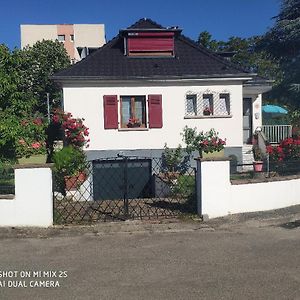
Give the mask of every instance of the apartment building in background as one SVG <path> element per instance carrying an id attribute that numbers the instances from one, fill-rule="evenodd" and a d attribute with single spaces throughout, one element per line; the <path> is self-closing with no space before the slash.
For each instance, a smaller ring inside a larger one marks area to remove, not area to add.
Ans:
<path id="1" fill-rule="evenodd" d="M 69 55 L 72 62 L 74 63 L 81 60 L 94 51 L 105 44 L 105 31 L 104 24 L 60 24 L 48 25 L 20 24 L 21 34 L 21 49 L 28 45 L 31 46 L 38 41 L 45 40 L 57 40 L 63 43 Z"/>

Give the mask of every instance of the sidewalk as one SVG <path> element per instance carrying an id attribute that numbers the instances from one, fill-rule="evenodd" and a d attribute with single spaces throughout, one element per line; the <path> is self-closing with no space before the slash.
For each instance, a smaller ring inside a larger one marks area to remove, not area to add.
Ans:
<path id="1" fill-rule="evenodd" d="M 8 228 L 0 228 L 0 239 L 13 238 L 41 238 L 62 237 L 82 235 L 92 235 L 97 236 L 101 235 L 122 234 L 147 233 L 172 233 L 181 232 L 204 231 L 212 231 L 239 227 L 240 226 L 257 227 L 276 226 L 280 226 L 288 228 L 290 223 L 291 229 L 296 228 L 300 218 L 300 205 L 271 211 L 229 215 L 230 216 L 203 221 L 199 218 L 192 219 L 150 220 L 140 221 L 140 220 L 117 222 L 97 223 L 90 225 L 58 225 L 48 228 L 30 228 L 22 227 L 16 228 L 12 227 Z"/>

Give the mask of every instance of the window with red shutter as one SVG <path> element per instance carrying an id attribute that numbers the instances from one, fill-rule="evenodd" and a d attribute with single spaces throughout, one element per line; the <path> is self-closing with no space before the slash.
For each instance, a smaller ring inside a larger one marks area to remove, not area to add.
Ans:
<path id="1" fill-rule="evenodd" d="M 149 128 L 162 128 L 163 124 L 162 115 L 162 95 L 149 95 L 148 98 L 148 104 L 149 124 Z"/>
<path id="2" fill-rule="evenodd" d="M 123 128 L 145 128 L 147 127 L 146 120 L 146 97 L 144 96 L 120 96 L 120 116 L 121 114 L 120 127 Z"/>
<path id="3" fill-rule="evenodd" d="M 174 32 L 135 32 L 133 33 L 128 33 L 127 40 L 127 55 L 132 56 L 174 56 Z"/>
<path id="4" fill-rule="evenodd" d="M 104 128 L 107 129 L 118 129 L 118 106 L 117 95 L 106 95 L 103 97 L 104 111 Z"/>

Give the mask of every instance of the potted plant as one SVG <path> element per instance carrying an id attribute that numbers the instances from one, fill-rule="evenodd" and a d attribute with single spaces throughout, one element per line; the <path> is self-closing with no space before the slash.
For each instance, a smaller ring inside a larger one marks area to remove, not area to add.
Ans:
<path id="1" fill-rule="evenodd" d="M 212 111 L 211 110 L 208 106 L 206 106 L 203 111 L 203 115 L 208 116 L 206 115 L 211 115 Z"/>
<path id="2" fill-rule="evenodd" d="M 199 158 L 203 158 L 204 154 L 207 158 L 224 157 L 224 147 L 226 144 L 226 139 L 221 139 L 218 134 L 214 129 L 210 129 L 209 131 L 205 132 L 201 131 L 199 134 L 196 130 L 196 128 L 190 128 L 186 126 L 183 131 L 182 136 L 184 141 L 186 145 L 186 149 L 188 153 L 192 153 L 194 151 L 199 151 Z"/>
<path id="3" fill-rule="evenodd" d="M 87 177 L 87 164 L 86 158 L 84 152 L 80 149 L 72 146 L 68 146 L 54 153 L 53 157 L 54 165 L 54 169 L 56 176 L 60 182 L 60 184 L 64 186 L 66 190 L 70 190 L 78 188 L 85 181 Z M 62 178 L 64 182 L 61 182 Z"/>
<path id="4" fill-rule="evenodd" d="M 130 128 L 134 128 L 139 127 L 141 126 L 141 122 L 140 121 L 138 118 L 131 118 L 128 120 L 127 127 Z"/>
<path id="5" fill-rule="evenodd" d="M 257 144 L 255 144 L 254 146 L 253 144 L 252 150 L 254 158 L 253 167 L 255 172 L 262 172 L 263 168 L 263 162 L 264 156 L 261 150 Z"/>

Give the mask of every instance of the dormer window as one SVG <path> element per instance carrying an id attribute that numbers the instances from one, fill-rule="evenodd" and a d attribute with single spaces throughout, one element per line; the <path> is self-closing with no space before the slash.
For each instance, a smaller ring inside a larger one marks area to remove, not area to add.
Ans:
<path id="1" fill-rule="evenodd" d="M 174 50 L 174 35 L 175 35 L 174 31 L 140 31 L 140 32 L 137 31 L 133 32 L 126 32 L 124 39 L 125 47 L 125 55 L 129 56 L 138 57 L 172 57 L 175 55 Z"/>

